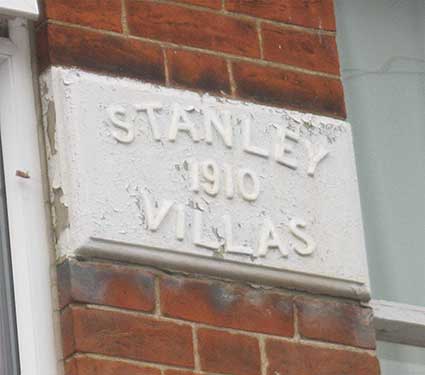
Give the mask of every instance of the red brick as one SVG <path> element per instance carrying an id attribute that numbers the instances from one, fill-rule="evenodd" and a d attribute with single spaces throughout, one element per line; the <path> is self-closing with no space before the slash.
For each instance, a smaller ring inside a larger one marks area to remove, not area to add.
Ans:
<path id="1" fill-rule="evenodd" d="M 65 362 L 64 367 L 64 374 L 67 375 L 79 375 L 78 372 L 78 370 L 76 362 L 74 358 L 71 359 Z"/>
<path id="2" fill-rule="evenodd" d="M 244 99 L 252 100 L 256 100 L 262 103 L 291 108 L 303 111 L 322 114 L 341 118 L 345 118 L 346 116 L 342 84 L 340 80 L 331 78 L 298 72 L 252 64 L 243 62 L 233 62 L 233 71 L 237 89 L 237 96 Z"/>
<path id="3" fill-rule="evenodd" d="M 262 29 L 264 59 L 291 65 L 303 68 L 337 75 L 339 74 L 339 68 L 338 55 L 335 37 L 333 36 L 304 32 L 268 24 L 263 24 Z"/>
<path id="4" fill-rule="evenodd" d="M 71 308 L 67 308 L 62 311 L 60 316 L 61 324 L 62 348 L 63 358 L 67 358 L 75 352 L 75 340 L 74 333 L 73 316 Z"/>
<path id="5" fill-rule="evenodd" d="M 116 75 L 121 75 L 153 82 L 164 83 L 165 77 L 162 52 L 160 47 L 147 43 L 123 37 L 107 35 L 59 25 L 47 24 L 37 32 L 37 48 L 40 72 L 51 65 L 75 66 L 87 70 Z"/>
<path id="6" fill-rule="evenodd" d="M 186 51 L 168 50 L 167 56 L 169 75 L 171 83 L 188 88 L 199 89 L 208 92 L 230 94 L 230 86 L 227 65 L 226 61 L 222 58 L 205 54 L 195 53 Z"/>
<path id="7" fill-rule="evenodd" d="M 232 374 L 233 375 L 259 375 L 261 372 L 261 363 L 258 339 L 240 334 L 233 334 L 225 332 L 208 329 L 198 329 L 198 340 L 201 369 L 208 372 Z"/>
<path id="8" fill-rule="evenodd" d="M 298 315 L 299 332 L 303 337 L 364 348 L 371 349 L 375 349 L 375 336 L 373 324 L 373 317 L 372 310 L 353 303 L 345 303 L 334 301 L 327 301 L 304 297 L 296 297 L 296 303 Z"/>
<path id="9" fill-rule="evenodd" d="M 161 298 L 161 310 L 164 315 L 176 318 L 205 323 L 218 326 L 285 336 L 293 336 L 293 319 L 292 298 L 261 290 L 256 290 L 213 282 L 207 282 L 195 280 L 187 280 L 168 277 L 161 280 L 160 284 Z"/>
<path id="10" fill-rule="evenodd" d="M 259 43 L 256 28 L 254 22 L 241 20 L 214 13 L 191 9 L 177 5 L 156 3 L 144 0 L 128 0 L 128 21 L 130 34 L 193 47 L 202 48 L 234 54 L 253 57 L 259 57 Z"/>
<path id="11" fill-rule="evenodd" d="M 201 374 L 196 372 L 183 370 L 168 369 L 164 371 L 164 375 L 199 375 Z"/>
<path id="12" fill-rule="evenodd" d="M 132 267 L 102 263 L 84 262 L 80 262 L 69 260 L 58 266 L 58 279 L 59 299 L 60 309 L 70 303 L 74 302 L 98 304 L 131 309 L 152 312 L 155 307 L 155 294 L 154 277 L 151 273 Z"/>
<path id="13" fill-rule="evenodd" d="M 335 17 L 333 4 L 333 0 L 225 0 L 225 8 L 230 11 L 246 14 L 261 18 L 279 21 L 300 26 L 334 31 L 336 26 L 335 23 Z"/>
<path id="14" fill-rule="evenodd" d="M 269 365 L 268 368 L 268 375 L 274 375 L 276 374 L 285 375 L 380 375 L 378 359 L 366 353 L 355 352 L 315 347 L 303 344 L 272 340 L 266 341 L 266 351 Z"/>
<path id="15" fill-rule="evenodd" d="M 111 359 L 102 359 L 83 356 L 73 357 L 71 361 L 67 363 L 65 367 L 66 370 L 65 375 L 142 375 L 161 375 L 160 369 L 119 361 Z"/>
<path id="16" fill-rule="evenodd" d="M 221 0 L 174 0 L 181 3 L 182 3 L 194 5 L 211 8 L 214 9 L 221 9 Z"/>
<path id="17" fill-rule="evenodd" d="M 72 309 L 75 347 L 75 352 L 95 353 L 131 359 L 192 368 L 194 363 L 193 354 L 192 329 L 188 326 L 132 314 L 131 313 L 117 312 L 73 306 Z"/>
<path id="18" fill-rule="evenodd" d="M 103 29 L 118 32 L 122 32 L 121 15 L 121 0 L 44 0 L 44 14 L 46 18 L 87 26 L 99 29 Z"/>

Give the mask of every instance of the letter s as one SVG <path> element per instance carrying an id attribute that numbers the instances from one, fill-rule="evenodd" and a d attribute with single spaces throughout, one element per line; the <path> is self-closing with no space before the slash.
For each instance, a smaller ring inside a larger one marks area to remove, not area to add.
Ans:
<path id="1" fill-rule="evenodd" d="M 125 108 L 119 105 L 112 105 L 107 108 L 107 112 L 109 116 L 109 119 L 113 126 L 120 129 L 125 132 L 115 130 L 117 129 L 112 130 L 112 134 L 115 139 L 119 142 L 128 144 L 134 142 L 135 136 L 134 125 L 123 120 L 118 116 L 126 116 L 126 112 Z"/>
<path id="2" fill-rule="evenodd" d="M 295 247 L 295 251 L 302 256 L 306 256 L 310 255 L 314 252 L 316 248 L 316 244 L 314 240 L 311 236 L 304 232 L 299 229 L 307 227 L 305 221 L 295 218 L 290 221 L 289 226 L 291 234 L 295 237 L 301 241 L 306 244 L 306 248 L 302 249 Z"/>

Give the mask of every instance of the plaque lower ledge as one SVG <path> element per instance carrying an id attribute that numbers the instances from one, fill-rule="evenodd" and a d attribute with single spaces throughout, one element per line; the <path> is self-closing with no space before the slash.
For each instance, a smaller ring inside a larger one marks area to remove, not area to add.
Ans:
<path id="1" fill-rule="evenodd" d="M 194 256 L 176 252 L 129 245 L 92 237 L 86 244 L 73 252 L 76 256 L 88 259 L 107 259 L 141 265 L 150 266 L 169 271 L 184 272 L 204 274 L 214 277 L 239 281 L 248 283 L 294 290 L 316 294 L 347 298 L 367 302 L 371 297 L 368 285 L 359 281 L 315 275 L 289 270 L 279 270 L 255 265 L 251 265 L 207 257 Z"/>

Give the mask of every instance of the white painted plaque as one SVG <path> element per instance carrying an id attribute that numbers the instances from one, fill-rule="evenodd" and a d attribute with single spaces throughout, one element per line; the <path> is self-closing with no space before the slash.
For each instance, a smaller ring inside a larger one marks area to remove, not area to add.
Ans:
<path id="1" fill-rule="evenodd" d="M 79 71 L 55 68 L 43 76 L 43 98 L 53 207 L 60 255 L 69 254 L 115 258 L 182 270 L 205 272 L 216 275 L 365 299 L 368 298 L 368 281 L 357 183 L 350 127 L 347 123 L 333 119 L 155 86 L 137 81 L 100 76 Z"/>

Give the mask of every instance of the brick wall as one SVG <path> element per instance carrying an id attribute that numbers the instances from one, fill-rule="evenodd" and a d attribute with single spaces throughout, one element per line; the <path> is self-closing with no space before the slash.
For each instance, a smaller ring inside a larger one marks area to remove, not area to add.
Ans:
<path id="1" fill-rule="evenodd" d="M 255 288 L 240 284 L 192 276 L 172 275 L 138 266 L 68 259 L 58 265 L 59 303 L 66 375 L 192 375 L 196 374 L 251 375 L 379 375 L 379 366 L 375 354 L 375 341 L 371 310 L 356 302 L 271 289 Z M 38 64 L 40 73 L 51 65 L 72 66 L 105 74 L 134 78 L 162 85 L 183 88 L 341 118 L 346 116 L 335 38 L 335 20 L 332 0 L 42 0 L 44 17 L 36 25 Z"/>
<path id="2" fill-rule="evenodd" d="M 180 375 L 201 374 L 264 375 L 379 375 L 379 366 L 374 353 L 375 341 L 371 310 L 354 302 L 300 295 L 279 290 L 255 288 L 228 282 L 167 274 L 137 266 L 67 260 L 58 267 L 59 293 L 66 375 Z"/>
<path id="3" fill-rule="evenodd" d="M 41 71 L 50 65 L 76 66 L 88 70 L 136 78 L 164 85 L 210 92 L 221 95 L 338 117 L 345 117 L 345 108 L 335 38 L 335 20 L 332 0 L 84 0 L 44 0 L 44 19 L 37 26 L 39 65 Z"/>

